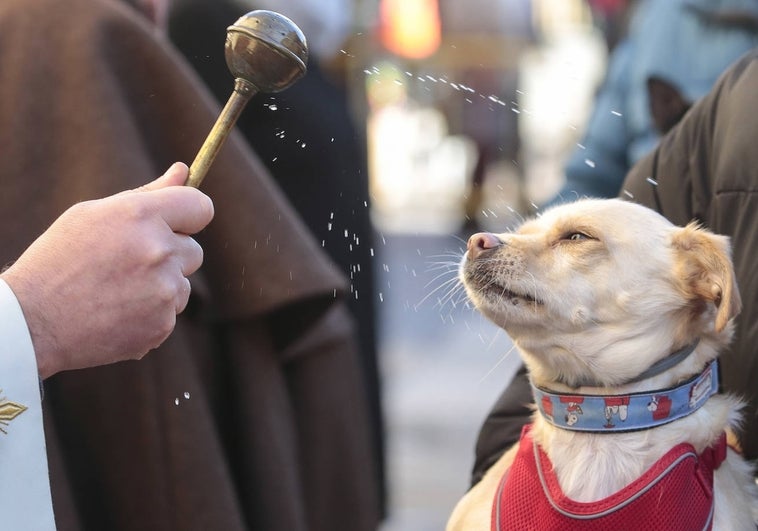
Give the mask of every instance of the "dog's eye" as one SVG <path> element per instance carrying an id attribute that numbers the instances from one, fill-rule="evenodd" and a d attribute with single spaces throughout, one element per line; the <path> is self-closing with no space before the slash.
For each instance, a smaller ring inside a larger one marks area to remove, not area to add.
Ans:
<path id="1" fill-rule="evenodd" d="M 579 232 L 575 232 L 568 234 L 565 238 L 565 239 L 575 241 L 592 239 L 591 237 L 586 234 Z"/>

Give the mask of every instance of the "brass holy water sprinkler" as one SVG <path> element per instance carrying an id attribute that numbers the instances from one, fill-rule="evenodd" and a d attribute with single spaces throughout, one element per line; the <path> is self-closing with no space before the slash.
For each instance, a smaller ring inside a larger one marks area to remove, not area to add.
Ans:
<path id="1" fill-rule="evenodd" d="M 244 15 L 228 28 L 225 46 L 225 56 L 228 67 L 235 79 L 234 90 L 190 167 L 186 185 L 198 188 L 212 163 L 248 101 L 257 92 L 272 93 L 279 92 L 289 87 L 306 73 L 308 51 L 305 37 L 299 28 L 288 18 L 272 11 L 256 10 Z"/>

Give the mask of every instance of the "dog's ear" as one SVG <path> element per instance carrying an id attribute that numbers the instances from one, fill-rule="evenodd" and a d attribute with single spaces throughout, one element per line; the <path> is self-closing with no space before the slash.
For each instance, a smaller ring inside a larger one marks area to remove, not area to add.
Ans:
<path id="1" fill-rule="evenodd" d="M 701 228 L 694 221 L 683 228 L 676 229 L 672 239 L 672 245 L 676 258 L 677 277 L 683 282 L 683 290 L 694 300 L 714 304 L 717 309 L 715 324 L 715 330 L 720 333 L 726 326 L 730 319 L 736 316 L 741 311 L 741 301 L 732 264 L 728 237 L 714 234 Z"/>

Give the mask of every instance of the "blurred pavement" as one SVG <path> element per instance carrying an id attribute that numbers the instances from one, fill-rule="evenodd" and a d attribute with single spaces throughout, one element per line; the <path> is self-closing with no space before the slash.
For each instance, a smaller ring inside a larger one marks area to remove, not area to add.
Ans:
<path id="1" fill-rule="evenodd" d="M 467 489 L 478 429 L 496 398 L 510 379 L 518 362 L 518 356 L 506 334 L 484 319 L 469 306 L 460 287 L 450 296 L 460 256 L 465 248 L 465 239 L 454 236 L 391 234 L 380 234 L 377 238 L 376 270 L 380 339 L 379 347 L 386 423 L 390 514 L 381 531 L 440 531 L 457 501 Z"/>

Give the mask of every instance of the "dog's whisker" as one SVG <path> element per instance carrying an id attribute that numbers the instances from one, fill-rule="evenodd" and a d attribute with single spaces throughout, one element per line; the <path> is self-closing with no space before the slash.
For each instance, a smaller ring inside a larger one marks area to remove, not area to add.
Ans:
<path id="1" fill-rule="evenodd" d="M 458 268 L 458 264 L 445 263 L 441 263 L 427 267 L 427 272 L 434 273 L 441 270 L 447 271 L 456 272 Z"/>
<path id="2" fill-rule="evenodd" d="M 490 376 L 509 356 L 515 349 L 517 345 L 513 344 L 509 350 L 504 354 L 486 374 L 480 379 L 478 383 L 480 384 Z"/>
<path id="3" fill-rule="evenodd" d="M 419 308 L 423 303 L 440 290 L 446 288 L 452 283 L 459 283 L 457 277 L 454 277 L 442 283 L 438 286 L 432 290 L 419 301 L 414 305 L 414 310 Z"/>
<path id="4" fill-rule="evenodd" d="M 443 278 L 448 275 L 454 275 L 456 276 L 452 278 L 457 278 L 457 271 L 452 271 L 448 270 L 437 274 L 436 276 L 427 282 L 424 286 L 424 288 L 428 288 L 429 287 L 437 281 L 442 278 Z"/>
<path id="5" fill-rule="evenodd" d="M 443 296 L 440 302 L 441 303 L 441 307 L 447 304 L 451 304 L 453 309 L 455 309 L 459 306 L 461 302 L 467 300 L 467 294 L 465 293 L 465 289 L 462 283 L 458 282 L 448 292 L 445 296 Z"/>
<path id="6" fill-rule="evenodd" d="M 456 252 L 450 252 L 443 254 L 428 256 L 429 260 L 426 261 L 427 264 L 446 263 L 457 263 L 460 259 L 462 257 L 462 253 Z"/>
<path id="7" fill-rule="evenodd" d="M 438 259 L 442 258 L 453 259 L 459 259 L 463 253 L 463 249 L 460 249 L 456 251 L 451 250 L 446 252 L 434 255 L 428 255 L 427 257 L 431 259 Z"/>
<path id="8" fill-rule="evenodd" d="M 451 307 L 451 312 L 456 308 L 456 304 L 452 300 L 460 286 L 460 284 L 454 284 L 443 294 L 437 298 L 436 306 L 442 309 L 448 304 L 452 302 Z"/>

